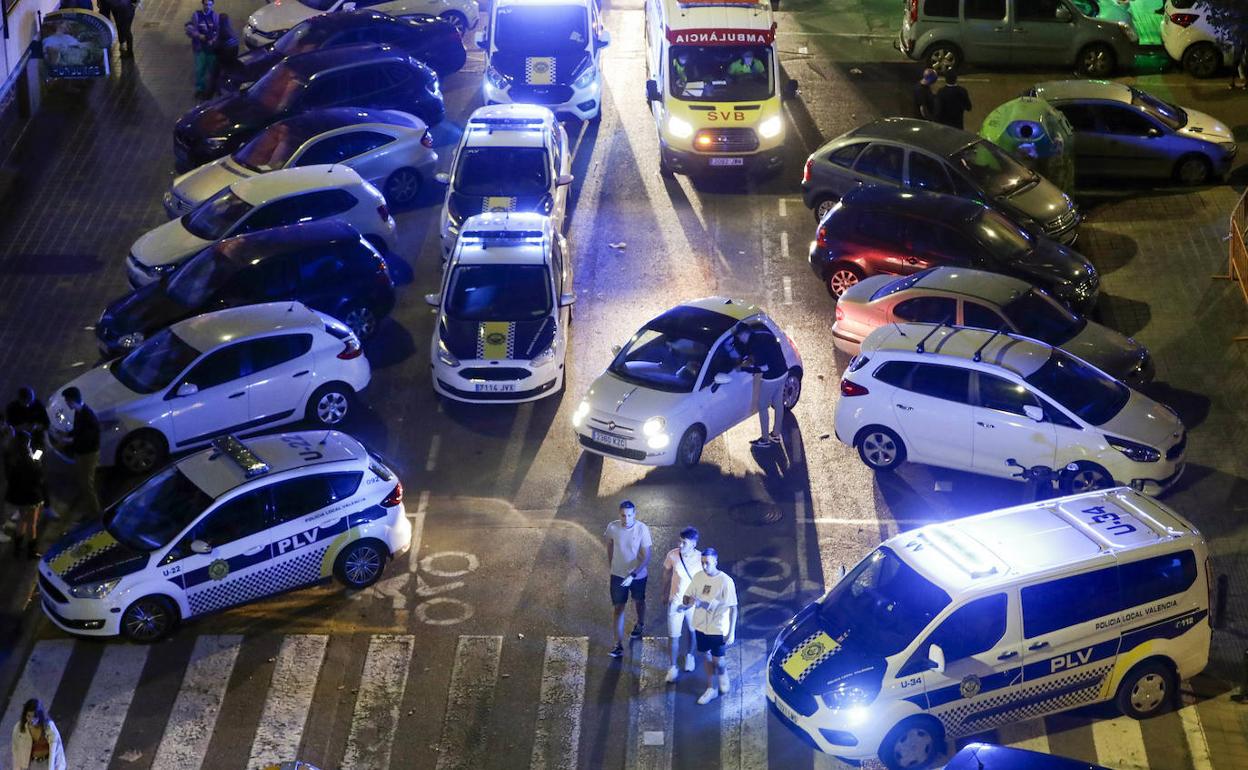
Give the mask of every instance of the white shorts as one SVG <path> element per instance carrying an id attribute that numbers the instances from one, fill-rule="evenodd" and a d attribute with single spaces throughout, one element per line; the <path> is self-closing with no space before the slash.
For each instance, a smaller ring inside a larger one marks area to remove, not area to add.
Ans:
<path id="1" fill-rule="evenodd" d="M 692 632 L 692 618 L 693 612 L 692 608 L 683 612 L 674 610 L 680 605 L 672 604 L 668 606 L 667 621 L 669 637 L 676 638 L 680 636 L 685 629 Z"/>

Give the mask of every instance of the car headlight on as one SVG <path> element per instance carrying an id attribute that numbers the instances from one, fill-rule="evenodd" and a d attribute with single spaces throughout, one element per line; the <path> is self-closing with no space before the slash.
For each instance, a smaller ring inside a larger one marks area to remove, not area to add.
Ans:
<path id="1" fill-rule="evenodd" d="M 689 138 L 693 133 L 693 128 L 691 124 L 681 118 L 674 115 L 669 115 L 668 120 L 668 130 L 674 136 L 678 138 Z"/>
<path id="2" fill-rule="evenodd" d="M 441 339 L 439 339 L 437 355 L 439 360 L 446 366 L 454 368 L 458 367 L 460 364 L 459 360 L 452 354 Z"/>
<path id="3" fill-rule="evenodd" d="M 90 599 L 102 599 L 108 596 L 120 581 L 120 578 L 111 580 L 74 586 L 70 588 L 71 595 L 77 598 Z"/>
<path id="4" fill-rule="evenodd" d="M 1238 149 L 1238 143 L 1232 141 L 1227 142 L 1217 142 L 1218 147 L 1224 151 L 1230 153 L 1236 153 Z"/>
<path id="5" fill-rule="evenodd" d="M 783 127 L 782 116 L 776 115 L 762 121 L 758 127 L 758 132 L 761 137 L 768 139 L 773 138 L 781 134 Z"/>
<path id="6" fill-rule="evenodd" d="M 596 68 L 591 65 L 586 67 L 584 71 L 573 82 L 573 88 L 580 89 L 589 87 L 594 81 L 596 74 Z"/>
<path id="7" fill-rule="evenodd" d="M 582 425 L 590 410 L 590 404 L 586 401 L 582 401 L 574 411 L 571 419 L 574 427 L 579 427 Z"/>
<path id="8" fill-rule="evenodd" d="M 492 65 L 486 68 L 485 75 L 486 79 L 490 85 L 499 90 L 505 90 L 509 85 L 509 78 Z"/>
<path id="9" fill-rule="evenodd" d="M 642 426 L 642 434 L 646 437 L 648 447 L 657 450 L 663 449 L 670 444 L 670 437 L 665 431 L 666 423 L 665 418 L 658 416 L 647 419 Z"/>
<path id="10" fill-rule="evenodd" d="M 120 336 L 118 340 L 118 346 L 129 349 L 134 347 L 144 341 L 145 335 L 141 332 L 134 332 Z"/>
<path id="11" fill-rule="evenodd" d="M 555 359 L 557 352 L 557 342 L 553 342 L 544 350 L 531 359 L 530 363 L 531 367 L 536 368 L 544 366 L 550 363 Z"/>
<path id="12" fill-rule="evenodd" d="M 204 140 L 204 145 L 209 149 L 214 150 L 221 149 L 229 141 L 229 137 L 209 137 Z"/>
<path id="13" fill-rule="evenodd" d="M 858 686 L 842 684 L 833 689 L 823 693 L 823 699 L 829 708 L 836 710 L 848 710 L 852 718 L 856 714 L 865 717 L 866 706 L 874 700 L 875 694 Z"/>
<path id="14" fill-rule="evenodd" d="M 1121 452 L 1131 461 L 1149 463 L 1158 461 L 1161 456 L 1160 450 L 1145 445 L 1116 437 L 1106 436 L 1106 441 L 1114 448 Z"/>

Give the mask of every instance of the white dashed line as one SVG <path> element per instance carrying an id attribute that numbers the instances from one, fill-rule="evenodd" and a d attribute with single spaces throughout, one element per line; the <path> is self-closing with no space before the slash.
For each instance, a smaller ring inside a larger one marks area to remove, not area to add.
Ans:
<path id="1" fill-rule="evenodd" d="M 781 259 L 787 261 L 789 258 L 789 241 L 788 234 L 785 230 L 780 233 L 780 255 Z"/>
<path id="2" fill-rule="evenodd" d="M 788 276 L 782 276 L 783 294 L 783 304 L 787 305 L 791 305 L 793 301 L 791 278 Z"/>
<path id="3" fill-rule="evenodd" d="M 412 533 L 408 556 L 408 573 L 415 573 L 419 567 L 419 553 L 423 532 L 423 527 L 430 495 L 428 490 L 422 490 L 419 496 L 415 512 L 409 515 L 412 527 Z"/>
<path id="4" fill-rule="evenodd" d="M 435 434 L 431 438 L 428 456 L 425 468 L 427 472 L 433 472 L 436 468 L 438 456 L 440 448 L 440 435 Z"/>
<path id="5" fill-rule="evenodd" d="M 778 213 L 779 217 L 786 217 L 787 215 L 786 200 L 783 198 L 777 198 L 778 206 Z"/>

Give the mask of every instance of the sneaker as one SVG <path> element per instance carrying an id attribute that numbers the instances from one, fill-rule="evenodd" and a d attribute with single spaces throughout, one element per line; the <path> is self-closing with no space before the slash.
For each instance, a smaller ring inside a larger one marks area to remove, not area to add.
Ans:
<path id="1" fill-rule="evenodd" d="M 688 653 L 685 658 L 684 670 L 687 672 L 692 672 L 696 670 L 696 659 L 694 654 Z"/>
<path id="2" fill-rule="evenodd" d="M 644 626 L 640 624 L 636 624 L 632 630 L 630 636 L 633 639 L 642 639 L 644 632 Z"/>
<path id="3" fill-rule="evenodd" d="M 612 658 L 622 658 L 624 653 L 624 649 L 622 645 L 617 643 L 613 649 L 609 653 Z"/>
<path id="4" fill-rule="evenodd" d="M 769 434 L 769 443 L 777 445 L 782 444 L 782 438 L 780 434 L 774 431 Z"/>
<path id="5" fill-rule="evenodd" d="M 718 682 L 719 692 L 722 694 L 727 694 L 730 690 L 729 678 L 726 674 L 718 676 Z"/>
<path id="6" fill-rule="evenodd" d="M 762 448 L 770 446 L 771 442 L 767 436 L 761 436 L 755 439 L 750 442 L 752 446 L 758 448 Z"/>
<path id="7" fill-rule="evenodd" d="M 705 705 L 709 703 L 718 696 L 718 692 L 713 688 L 709 688 L 698 698 L 697 703 L 700 705 Z"/>
<path id="8" fill-rule="evenodd" d="M 669 684 L 677 681 L 680 672 L 677 666 L 671 666 L 668 670 L 665 680 Z"/>

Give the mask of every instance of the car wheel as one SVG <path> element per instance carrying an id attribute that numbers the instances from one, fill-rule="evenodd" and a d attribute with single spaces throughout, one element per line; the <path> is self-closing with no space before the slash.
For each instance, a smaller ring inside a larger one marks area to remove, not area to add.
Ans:
<path id="1" fill-rule="evenodd" d="M 395 208 L 400 208 L 410 204 L 419 196 L 422 186 L 422 180 L 420 174 L 414 169 L 405 167 L 396 170 L 389 175 L 384 186 L 384 196 L 388 204 Z"/>
<path id="2" fill-rule="evenodd" d="M 466 17 L 463 14 L 456 11 L 449 11 L 440 15 L 440 18 L 450 23 L 454 26 L 461 36 L 466 33 L 468 26 Z"/>
<path id="3" fill-rule="evenodd" d="M 962 62 L 962 53 L 957 46 L 947 42 L 938 42 L 928 48 L 924 58 L 928 66 L 942 75 L 949 71 L 959 69 Z"/>
<path id="4" fill-rule="evenodd" d="M 1197 186 L 1205 184 L 1212 174 L 1212 166 L 1208 159 L 1202 155 L 1196 154 L 1189 154 L 1179 159 L 1175 165 L 1174 178 L 1178 183 L 1188 186 Z"/>
<path id="5" fill-rule="evenodd" d="M 699 464 L 706 438 L 705 429 L 698 425 L 694 425 L 687 429 L 679 442 L 677 450 L 677 460 L 680 465 L 686 468 L 693 468 Z"/>
<path id="6" fill-rule="evenodd" d="M 839 201 L 837 197 L 827 196 L 819 199 L 812 210 L 815 217 L 818 222 L 822 222 L 828 213 L 836 206 Z"/>
<path id="7" fill-rule="evenodd" d="M 1116 68 L 1116 56 L 1112 48 L 1105 44 L 1097 43 L 1085 47 L 1080 53 L 1076 61 L 1076 72 L 1080 75 L 1092 78 L 1101 78 L 1111 76 Z"/>
<path id="8" fill-rule="evenodd" d="M 324 427 L 331 427 L 339 425 L 346 417 L 350 410 L 352 391 L 346 385 L 339 383 L 330 383 L 317 390 L 309 400 L 306 409 L 306 416 L 308 420 Z"/>
<path id="9" fill-rule="evenodd" d="M 1213 77 L 1221 66 L 1222 54 L 1215 46 L 1209 43 L 1198 43 L 1188 47 L 1182 56 L 1181 64 L 1184 70 L 1194 77 L 1201 79 Z"/>
<path id="10" fill-rule="evenodd" d="M 1073 470 L 1063 471 L 1061 482 L 1064 494 L 1075 494 L 1107 488 L 1114 485 L 1113 477 L 1103 468 L 1093 463 L 1079 462 Z"/>
<path id="11" fill-rule="evenodd" d="M 853 264 L 834 264 L 826 270 L 826 288 L 831 296 L 838 299 L 851 287 L 857 284 L 864 276 L 862 270 Z"/>
<path id="12" fill-rule="evenodd" d="M 369 338 L 376 332 L 379 320 L 375 312 L 365 304 L 354 304 L 341 311 L 340 319 L 362 340 Z"/>
<path id="13" fill-rule="evenodd" d="M 661 152 L 659 162 L 659 172 L 661 177 L 665 179 L 670 179 L 674 178 L 674 171 Z"/>
<path id="14" fill-rule="evenodd" d="M 385 548 L 377 540 L 359 540 L 350 545 L 341 552 L 335 563 L 335 577 L 349 589 L 360 590 L 368 587 L 378 580 L 383 570 L 388 555 Z"/>
<path id="15" fill-rule="evenodd" d="M 123 613 L 120 623 L 122 635 L 131 641 L 141 643 L 153 643 L 166 637 L 177 627 L 179 620 L 177 608 L 166 596 L 146 596 L 132 603 Z"/>
<path id="16" fill-rule="evenodd" d="M 923 770 L 932 766 L 943 752 L 943 733 L 938 722 L 933 719 L 922 717 L 918 717 L 905 720 L 892 729 L 881 742 L 879 756 L 882 763 L 890 770 Z"/>
<path id="17" fill-rule="evenodd" d="M 785 380 L 783 388 L 783 404 L 786 410 L 792 410 L 796 405 L 800 399 L 802 384 L 802 378 L 800 373 L 796 371 L 790 371 Z"/>
<path id="18" fill-rule="evenodd" d="M 873 470 L 887 472 L 893 470 L 905 460 L 906 452 L 903 442 L 895 432 L 882 426 L 870 426 L 859 432 L 855 445 L 863 462 Z"/>
<path id="19" fill-rule="evenodd" d="M 1139 720 L 1155 716 L 1166 711 L 1168 706 L 1172 704 L 1176 689 L 1176 678 L 1174 672 L 1161 662 L 1153 660 L 1145 662 L 1135 667 L 1124 677 L 1119 686 L 1116 697 L 1116 702 L 1123 715 Z"/>
<path id="20" fill-rule="evenodd" d="M 153 430 L 141 430 L 130 435 L 123 441 L 118 450 L 118 461 L 126 471 L 136 474 L 145 474 L 163 464 L 168 456 L 168 444 L 163 435 Z"/>

